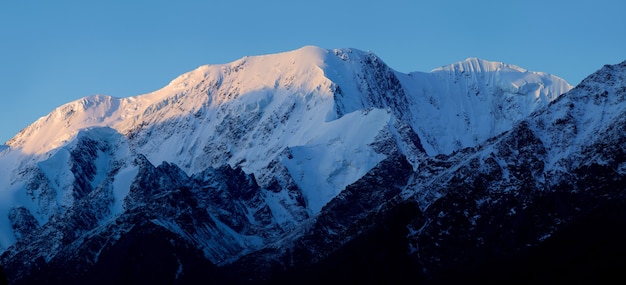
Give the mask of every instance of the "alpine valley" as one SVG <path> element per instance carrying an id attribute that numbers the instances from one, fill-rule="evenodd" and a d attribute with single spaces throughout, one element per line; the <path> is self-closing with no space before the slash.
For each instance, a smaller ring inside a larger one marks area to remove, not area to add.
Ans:
<path id="1" fill-rule="evenodd" d="M 325 49 L 308 46 L 294 51 L 272 55 L 246 57 L 228 64 L 202 66 L 179 77 L 157 92 L 126 98 L 93 95 L 61 106 L 27 127 L 0 148 L 0 264 L 10 284 L 333 284 L 544 283 L 622 279 L 626 261 L 626 76 L 626 63 L 605 66 L 573 88 L 559 77 L 507 64 L 472 58 L 427 72 L 400 73 L 390 68 L 374 54 L 353 49 Z"/>

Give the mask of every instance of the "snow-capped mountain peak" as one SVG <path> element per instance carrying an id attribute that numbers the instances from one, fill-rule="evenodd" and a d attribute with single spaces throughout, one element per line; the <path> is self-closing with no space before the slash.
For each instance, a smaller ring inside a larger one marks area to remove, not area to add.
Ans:
<path id="1" fill-rule="evenodd" d="M 399 76 L 403 86 L 411 86 L 407 90 L 415 108 L 420 108 L 420 112 L 413 112 L 412 125 L 422 139 L 428 154 L 449 153 L 462 148 L 474 146 L 491 137 L 509 129 L 515 123 L 521 120 L 537 109 L 544 107 L 559 96 L 573 88 L 566 81 L 556 76 L 539 72 L 532 72 L 514 65 L 488 61 L 476 58 L 469 58 L 463 61 L 435 69 L 429 73 L 416 72 Z"/>
<path id="2" fill-rule="evenodd" d="M 521 73 L 527 72 L 527 70 L 518 66 L 501 62 L 491 61 L 486 60 L 474 57 L 470 57 L 462 61 L 457 62 L 452 64 L 439 67 L 432 70 L 431 72 L 442 72 L 446 71 L 461 72 L 492 72 L 501 70 L 506 71 L 523 72 Z"/>
<path id="3" fill-rule="evenodd" d="M 104 126 L 112 124 L 119 119 L 119 113 L 126 110 L 120 110 L 121 104 L 129 99 L 120 99 L 108 96 L 100 95 L 96 95 L 83 98 L 66 104 L 56 109 L 46 116 L 41 118 L 23 130 L 17 135 L 7 142 L 7 145 L 26 154 L 43 154 L 69 143 L 77 134 L 82 129 L 98 126 Z"/>
<path id="4" fill-rule="evenodd" d="M 248 214 L 248 222 L 257 225 L 261 219 L 267 228 L 287 230 L 320 213 L 325 206 L 348 186 L 358 180 L 391 155 L 403 155 L 415 169 L 423 156 L 447 153 L 480 143 L 506 130 L 533 111 L 545 105 L 571 87 L 563 79 L 502 64 L 473 59 L 428 73 L 403 74 L 393 70 L 374 54 L 353 49 L 330 50 L 308 46 L 294 51 L 270 55 L 245 57 L 232 63 L 202 66 L 180 76 L 161 89 L 151 93 L 125 98 L 96 95 L 65 104 L 26 128 L 7 143 L 8 149 L 0 150 L 0 196 L 6 199 L 0 203 L 0 251 L 16 242 L 19 233 L 13 230 L 17 218 L 8 218 L 9 213 L 31 214 L 41 224 L 71 208 L 86 195 L 104 197 L 96 223 L 105 223 L 126 211 L 125 201 L 141 175 L 153 167 L 162 172 L 172 171 L 172 187 L 214 168 L 231 167 L 252 175 L 256 190 L 236 207 Z M 214 253 L 215 262 L 223 262 L 221 254 Z M 266 239 L 279 233 L 263 234 Z M 234 236 L 245 234 L 232 230 Z"/>

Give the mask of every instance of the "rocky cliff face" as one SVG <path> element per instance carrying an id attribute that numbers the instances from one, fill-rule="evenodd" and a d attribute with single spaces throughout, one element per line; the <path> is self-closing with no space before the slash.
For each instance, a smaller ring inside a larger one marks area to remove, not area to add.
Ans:
<path id="1" fill-rule="evenodd" d="M 352 50 L 325 50 L 309 47 L 288 54 L 246 58 L 228 65 L 202 67 L 173 81 L 169 86 L 155 93 L 124 99 L 96 96 L 65 105 L 17 135 L 0 154 L 0 186 L 0 215 L 2 255 L 0 263 L 13 284 L 49 281 L 53 283 L 190 283 L 211 280 L 224 283 L 277 283 L 342 281 L 439 283 L 463 280 L 512 281 L 513 276 L 526 276 L 528 281 L 563 280 L 561 262 L 587 268 L 590 263 L 571 260 L 594 260 L 624 252 L 615 238 L 598 250 L 599 238 L 580 238 L 567 234 L 579 230 L 613 233 L 612 229 L 625 223 L 610 212 L 624 205 L 624 123 L 626 63 L 605 67 L 562 96 L 558 95 L 571 87 L 551 75 L 529 72 L 515 66 L 472 59 L 426 73 L 401 74 L 392 70 L 373 54 Z M 581 252 L 572 251 L 561 242 L 581 248 Z M 544 268 L 536 264 L 547 255 Z M 52 126 L 64 131 L 50 134 Z"/>

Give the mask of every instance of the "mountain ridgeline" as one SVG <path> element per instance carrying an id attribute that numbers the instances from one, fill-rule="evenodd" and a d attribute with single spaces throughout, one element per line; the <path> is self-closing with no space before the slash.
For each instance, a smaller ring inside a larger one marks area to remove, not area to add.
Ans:
<path id="1" fill-rule="evenodd" d="M 26 128 L 0 148 L 0 264 L 10 284 L 138 284 L 204 284 L 209 281 L 219 284 L 314 284 L 336 282 L 373 284 L 390 283 L 430 284 L 464 282 L 545 283 L 616 277 L 625 264 L 626 246 L 622 244 L 626 197 L 626 63 L 607 65 L 573 88 L 559 77 L 510 65 L 472 58 L 428 72 L 400 73 L 390 68 L 374 54 L 353 49 L 329 50 L 307 46 L 288 53 L 243 58 L 228 64 L 203 66 L 180 76 L 156 92 L 127 98 L 94 95 L 63 105 Z"/>

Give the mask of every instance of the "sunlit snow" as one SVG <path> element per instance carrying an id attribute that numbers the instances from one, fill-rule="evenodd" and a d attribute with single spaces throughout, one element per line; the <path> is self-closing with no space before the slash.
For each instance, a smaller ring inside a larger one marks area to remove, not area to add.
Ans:
<path id="1" fill-rule="evenodd" d="M 145 155 L 155 166 L 165 161 L 177 164 L 190 175 L 214 167 L 230 164 L 254 175 L 261 184 L 274 174 L 267 170 L 272 163 L 282 163 L 302 191 L 310 214 L 314 215 L 344 188 L 364 175 L 386 156 L 371 147 L 379 135 L 395 120 L 405 120 L 417 134 L 428 154 L 449 153 L 464 147 L 473 146 L 509 128 L 515 123 L 571 88 L 563 79 L 550 75 L 527 71 L 519 67 L 473 58 L 426 73 L 420 72 L 405 74 L 393 71 L 372 53 L 351 49 L 328 50 L 310 46 L 280 54 L 246 57 L 228 64 L 202 66 L 179 77 L 163 88 L 151 93 L 128 98 L 117 98 L 101 95 L 91 96 L 63 105 L 35 122 L 0 147 L 0 252 L 14 243 L 15 237 L 7 216 L 10 208 L 24 206 L 42 223 L 54 212 L 72 205 L 72 185 L 74 178 L 69 167 L 68 153 L 80 133 L 108 143 L 112 149 L 97 153 L 95 176 L 91 181 L 93 187 L 106 183 L 108 170 L 119 167 L 112 180 L 114 200 L 110 208 L 112 216 L 124 212 L 123 201 L 138 170 L 130 159 L 137 154 Z M 34 199 L 44 186 L 29 191 L 27 179 L 42 172 L 47 186 L 57 192 L 53 205 Z M 285 195 L 271 194 L 267 201 L 278 222 L 290 219 L 284 207 Z"/>

